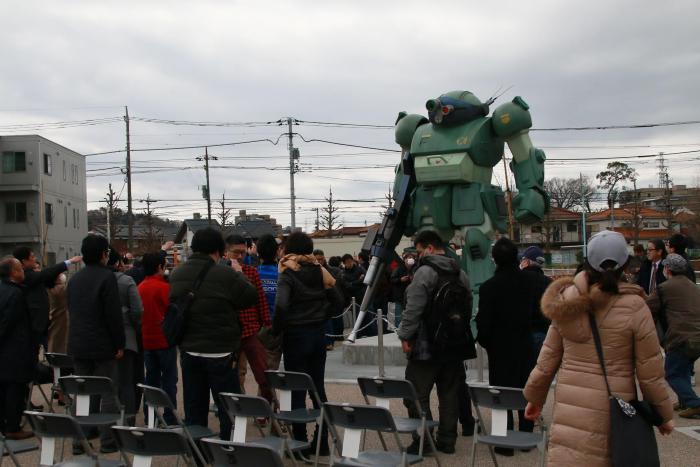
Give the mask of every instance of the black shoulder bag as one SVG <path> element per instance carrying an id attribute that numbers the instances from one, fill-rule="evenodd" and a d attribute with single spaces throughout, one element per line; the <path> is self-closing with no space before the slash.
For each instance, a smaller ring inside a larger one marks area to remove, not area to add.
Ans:
<path id="1" fill-rule="evenodd" d="M 204 267 L 198 275 L 191 290 L 181 297 L 169 304 L 161 324 L 161 328 L 169 346 L 179 345 L 184 337 L 188 312 L 196 296 L 196 292 L 200 287 L 205 276 L 214 264 L 211 260 Z"/>
<path id="2" fill-rule="evenodd" d="M 594 315 L 590 312 L 589 319 L 599 361 L 601 366 L 609 398 L 610 408 L 610 436 L 609 440 L 612 465 L 616 467 L 653 467 L 660 466 L 658 450 L 652 424 L 660 425 L 662 421 L 648 402 L 635 399 L 628 403 L 612 393 L 608 381 L 607 374 L 600 337 Z"/>

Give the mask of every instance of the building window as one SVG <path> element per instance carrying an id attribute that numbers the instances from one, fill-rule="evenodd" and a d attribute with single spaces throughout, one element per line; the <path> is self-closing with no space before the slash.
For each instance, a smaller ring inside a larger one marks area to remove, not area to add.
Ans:
<path id="1" fill-rule="evenodd" d="M 25 152 L 19 152 L 7 151 L 2 153 L 2 157 L 3 173 L 21 172 L 26 172 L 26 157 Z"/>
<path id="2" fill-rule="evenodd" d="M 27 202 L 6 202 L 5 205 L 5 221 L 9 223 L 10 222 L 18 223 L 27 221 Z"/>
<path id="3" fill-rule="evenodd" d="M 542 226 L 540 225 L 532 225 L 531 227 L 531 231 L 532 233 L 541 234 L 542 232 Z"/>
<path id="4" fill-rule="evenodd" d="M 658 222 L 643 222 L 643 227 L 646 228 L 652 229 L 656 229 L 660 228 L 660 222 L 656 221 Z"/>
<path id="5" fill-rule="evenodd" d="M 68 221 L 67 206 L 64 206 L 64 227 L 67 228 L 68 226 Z"/>
<path id="6" fill-rule="evenodd" d="M 62 161 L 63 175 L 63 180 L 65 181 L 67 180 L 66 169 L 66 161 L 64 160 Z"/>
<path id="7" fill-rule="evenodd" d="M 76 217 L 76 212 L 75 208 L 72 209 L 73 219 L 73 228 L 77 228 Z"/>
<path id="8" fill-rule="evenodd" d="M 53 209 L 52 204 L 49 203 L 45 203 L 45 222 L 48 224 L 53 224 Z"/>
<path id="9" fill-rule="evenodd" d="M 48 175 L 52 175 L 52 159 L 51 155 L 45 153 L 43 154 L 44 170 L 44 174 Z"/>
<path id="10" fill-rule="evenodd" d="M 80 222 L 80 210 L 78 209 L 76 209 L 77 213 L 77 224 L 76 228 L 78 228 L 79 230 Z"/>
<path id="11" fill-rule="evenodd" d="M 578 230 L 578 223 L 576 222 L 568 222 L 567 225 L 567 232 L 571 233 L 572 232 L 577 232 Z"/>

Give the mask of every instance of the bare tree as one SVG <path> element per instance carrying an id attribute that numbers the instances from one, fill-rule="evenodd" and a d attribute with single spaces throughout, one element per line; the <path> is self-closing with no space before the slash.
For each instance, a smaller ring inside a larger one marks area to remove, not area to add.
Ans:
<path id="1" fill-rule="evenodd" d="M 220 225 L 220 230 L 223 232 L 228 224 L 231 214 L 232 209 L 226 207 L 225 192 L 224 192 L 221 199 L 218 203 L 220 207 L 220 209 L 217 215 Z"/>
<path id="2" fill-rule="evenodd" d="M 394 194 L 391 186 L 390 185 L 387 192 L 384 196 L 386 203 L 381 206 L 382 210 L 380 213 L 380 221 L 382 220 L 388 209 L 392 208 L 394 206 L 395 202 Z"/>
<path id="3" fill-rule="evenodd" d="M 556 177 L 545 181 L 544 186 L 545 191 L 549 194 L 552 206 L 570 210 L 578 207 L 589 212 L 591 211 L 591 203 L 595 195 L 595 187 L 588 177 L 572 178 L 560 178 Z"/>
<path id="4" fill-rule="evenodd" d="M 334 230 L 342 228 L 342 223 L 338 222 L 340 216 L 336 213 L 340 210 L 337 206 L 337 200 L 333 200 L 332 187 L 329 187 L 329 193 L 328 197 L 324 198 L 327 204 L 327 205 L 321 208 L 320 221 L 320 225 L 322 229 L 327 231 L 327 235 L 330 239 L 333 235 Z"/>
<path id="5" fill-rule="evenodd" d="M 618 185 L 622 182 L 626 181 L 630 181 L 637 178 L 637 174 L 635 170 L 630 167 L 624 162 L 614 161 L 607 164 L 607 169 L 597 174 L 596 178 L 599 182 L 600 187 L 607 190 L 607 203 L 611 211 L 611 226 L 613 229 L 615 225 L 614 214 L 614 206 L 617 200 L 619 193 Z M 624 185 L 619 188 L 625 190 Z"/>

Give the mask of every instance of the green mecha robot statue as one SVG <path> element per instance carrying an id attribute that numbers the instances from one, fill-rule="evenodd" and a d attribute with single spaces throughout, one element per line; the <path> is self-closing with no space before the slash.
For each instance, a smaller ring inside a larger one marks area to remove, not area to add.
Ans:
<path id="1" fill-rule="evenodd" d="M 509 168 L 514 172 L 518 194 L 512 202 L 516 222 L 528 224 L 540 221 L 549 209 L 549 200 L 543 188 L 545 153 L 533 146 L 528 133 L 532 123 L 528 104 L 519 96 L 501 105 L 489 116 L 489 106 L 494 99 L 484 103 L 469 91 L 451 91 L 427 102 L 428 117 L 400 112 L 395 127 L 395 140 L 402 150 L 402 161 L 397 167 L 394 185 L 394 206 L 388 209 L 378 230 L 365 244 L 373 258 L 364 280 L 368 286 L 355 327 L 347 340 L 354 342 L 356 333 L 374 294 L 377 279 L 394 256 L 394 251 L 402 236 L 411 236 L 420 231 L 428 229 L 436 231 L 445 242 L 455 242 L 462 251 L 460 261 L 470 280 L 474 297 L 474 312 L 478 304 L 478 293 L 480 285 L 493 275 L 495 265 L 491 260 L 491 246 L 496 232 L 506 233 L 507 212 L 504 194 L 500 187 L 491 184 L 493 169 L 503 158 L 505 142 L 514 156 Z"/>

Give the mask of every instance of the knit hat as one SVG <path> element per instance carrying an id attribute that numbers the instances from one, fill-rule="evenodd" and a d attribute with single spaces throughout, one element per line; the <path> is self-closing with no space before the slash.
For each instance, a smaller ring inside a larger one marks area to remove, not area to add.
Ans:
<path id="1" fill-rule="evenodd" d="M 593 269 L 600 272 L 604 271 L 602 264 L 606 261 L 613 260 L 617 265 L 615 269 L 623 267 L 627 263 L 629 255 L 627 243 L 623 235 L 617 232 L 606 230 L 592 236 L 589 241 L 587 251 L 587 260 Z"/>
<path id="2" fill-rule="evenodd" d="M 672 273 L 684 273 L 687 267 L 687 262 L 681 255 L 673 253 L 668 255 L 662 262 L 663 266 L 668 267 Z"/>

